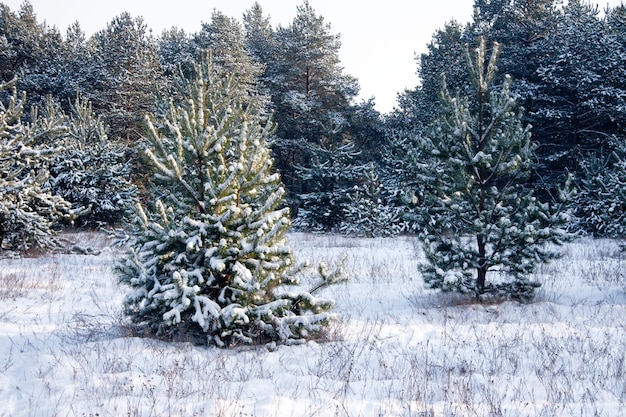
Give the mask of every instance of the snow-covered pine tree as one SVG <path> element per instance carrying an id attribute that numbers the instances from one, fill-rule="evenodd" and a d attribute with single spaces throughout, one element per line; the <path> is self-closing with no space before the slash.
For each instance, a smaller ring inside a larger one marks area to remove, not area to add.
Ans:
<path id="1" fill-rule="evenodd" d="M 317 142 L 301 140 L 297 142 L 302 154 L 310 155 L 306 165 L 296 165 L 296 171 L 301 179 L 303 187 L 300 197 L 300 206 L 293 226 L 301 230 L 316 231 L 338 231 L 341 224 L 345 217 L 345 210 L 349 202 L 348 195 L 352 187 L 360 181 L 367 171 L 368 166 L 356 160 L 357 153 L 352 142 L 336 144 L 336 137 L 342 127 L 326 136 Z"/>
<path id="2" fill-rule="evenodd" d="M 443 113 L 433 124 L 430 133 L 418 139 L 417 155 L 421 156 L 413 167 L 423 186 L 416 198 L 422 225 L 421 238 L 427 261 L 422 270 L 425 282 L 432 288 L 476 294 L 493 293 L 517 299 L 529 299 L 538 285 L 527 278 L 539 262 L 546 262 L 558 256 L 552 244 L 562 244 L 569 236 L 561 228 L 569 218 L 564 210 L 565 202 L 550 204 L 540 202 L 533 195 L 533 191 L 523 187 L 529 176 L 533 146 L 530 140 L 529 127 L 522 124 L 522 111 L 517 109 L 515 97 L 510 93 L 511 77 L 505 76 L 500 87 L 495 86 L 499 45 L 495 43 L 488 63 L 486 41 L 482 38 L 474 60 L 467 50 L 468 66 L 475 93 L 470 97 L 453 95 L 446 87 L 442 93 Z M 502 282 L 487 282 L 487 272 L 495 270 L 501 272 Z M 561 201 L 568 196 L 565 187 L 560 195 Z"/>
<path id="3" fill-rule="evenodd" d="M 366 173 L 364 182 L 354 186 L 352 190 L 347 194 L 348 202 L 344 208 L 344 214 L 345 218 L 340 227 L 341 232 L 358 236 L 375 237 L 386 237 L 398 235 L 403 231 L 402 222 L 403 209 L 392 203 L 393 195 L 386 189 L 379 179 L 375 165 L 371 162 L 369 171 Z"/>
<path id="4" fill-rule="evenodd" d="M 339 57 L 340 36 L 332 33 L 330 24 L 314 10 L 309 1 L 305 0 L 297 9 L 297 13 L 292 23 L 275 31 L 272 44 L 276 49 L 266 56 L 271 61 L 263 63 L 268 67 L 262 79 L 271 92 L 274 117 L 278 124 L 272 144 L 275 160 L 289 194 L 286 199 L 294 209 L 298 209 L 299 197 L 304 194 L 310 194 L 303 199 L 312 202 L 326 190 L 331 193 L 325 197 L 332 203 L 336 203 L 331 194 L 338 192 L 337 181 L 332 178 L 343 160 L 353 164 L 353 159 L 349 154 L 354 152 L 353 144 L 346 147 L 345 139 L 356 144 L 351 131 L 351 101 L 358 93 L 358 83 L 355 78 L 344 73 Z M 334 218 L 342 213 L 341 207 L 335 205 Z M 351 167 L 345 164 L 343 168 L 347 172 Z M 337 222 L 330 221 L 333 227 L 339 226 Z M 319 184 L 331 188 L 317 188 Z M 299 210 L 293 214 L 301 218 Z M 321 223 L 328 230 L 327 221 Z M 318 224 L 319 218 L 312 221 Z"/>
<path id="5" fill-rule="evenodd" d="M 320 276 L 310 292 L 289 292 L 287 287 L 298 283 L 298 268 L 285 236 L 290 224 L 288 208 L 281 208 L 284 191 L 278 174 L 274 172 L 268 142 L 273 127 L 257 104 L 254 97 L 241 94 L 235 78 L 219 76 L 209 59 L 195 69 L 196 76 L 187 82 L 186 98 L 180 105 L 170 104 L 169 112 L 161 118 L 147 116 L 149 147 L 146 152 L 156 168 L 155 179 L 161 182 L 163 193 L 152 208 L 139 207 L 139 218 L 135 228 L 136 240 L 129 255 L 118 267 L 121 281 L 132 288 L 125 301 L 126 312 L 134 323 L 144 326 L 157 335 L 171 337 L 181 331 L 206 337 L 207 343 L 223 346 L 264 342 L 297 343 L 322 331 L 331 318 L 332 301 L 315 298 L 312 293 L 344 278 L 341 268 L 320 267 Z"/>
<path id="6" fill-rule="evenodd" d="M 593 158 L 588 157 L 581 162 L 582 174 L 578 181 L 579 186 L 573 203 L 575 217 L 582 231 L 597 236 L 617 238 L 626 238 L 626 144 L 623 138 L 613 137 L 613 146 L 615 150 L 608 156 L 597 155 Z"/>
<path id="7" fill-rule="evenodd" d="M 421 164 L 421 156 L 416 155 L 417 149 L 415 142 L 416 138 L 420 138 L 422 130 L 412 129 L 406 127 L 402 128 L 391 127 L 386 133 L 385 142 L 382 148 L 382 162 L 379 167 L 379 177 L 382 185 L 387 193 L 387 204 L 390 209 L 397 210 L 400 216 L 398 223 L 398 228 L 401 233 L 418 234 L 420 221 L 416 213 L 416 208 L 413 202 L 423 183 L 416 176 L 414 167 Z"/>
<path id="8" fill-rule="evenodd" d="M 70 117 L 64 117 L 69 133 L 62 143 L 62 149 L 51 165 L 49 184 L 53 192 L 71 203 L 75 207 L 85 208 L 84 213 L 74 220 L 76 225 L 93 227 L 105 224 L 110 225 L 122 222 L 132 214 L 136 199 L 136 187 L 130 182 L 131 166 L 127 158 L 127 147 L 109 138 L 106 127 L 99 117 L 94 114 L 91 103 L 83 98 L 78 97 L 71 105 Z"/>
<path id="9" fill-rule="evenodd" d="M 156 43 L 143 19 L 139 17 L 132 17 L 130 13 L 123 12 L 108 23 L 106 28 L 97 32 L 90 37 L 89 44 L 92 49 L 87 63 L 78 76 L 84 77 L 87 88 L 81 91 L 81 95 L 90 101 L 97 112 L 108 126 L 111 137 L 124 139 L 132 146 L 142 134 L 143 115 L 150 111 L 161 86 L 162 68 L 158 59 Z"/>
<path id="10" fill-rule="evenodd" d="M 25 93 L 19 98 L 16 87 L 17 76 L 11 81 L 0 84 L 0 94 L 8 94 L 9 98 L 8 103 L 0 102 L 0 250 L 26 250 L 32 247 L 48 247 L 56 244 L 54 225 L 61 219 L 70 215 L 71 204 L 60 197 L 52 194 L 42 187 L 48 177 L 47 165 L 59 150 L 49 145 L 66 134 L 67 130 L 57 117 L 39 117 L 35 108 L 32 113 L 33 122 L 25 124 L 20 121 L 23 111 Z"/>

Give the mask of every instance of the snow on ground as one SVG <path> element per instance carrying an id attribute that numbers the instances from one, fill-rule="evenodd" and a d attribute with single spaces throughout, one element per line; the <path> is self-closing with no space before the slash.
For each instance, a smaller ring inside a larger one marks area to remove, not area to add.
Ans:
<path id="1" fill-rule="evenodd" d="M 0 416 L 22 416 L 408 416 L 626 416 L 626 254 L 619 252 L 618 242 L 607 240 L 579 240 L 563 248 L 564 258 L 541 267 L 536 276 L 543 284 L 535 303 L 478 304 L 425 289 L 417 271 L 419 247 L 414 238 L 366 239 L 295 233 L 289 236 L 298 260 L 333 261 L 347 254 L 346 268 L 352 277 L 350 283 L 329 289 L 324 295 L 335 298 L 338 320 L 331 330 L 331 340 L 279 348 L 247 347 L 224 350 L 136 337 L 123 323 L 119 309 L 126 289 L 118 286 L 111 267 L 120 253 L 107 247 L 104 237 L 92 234 L 71 235 L 80 245 L 102 247 L 100 255 L 57 254 L 29 258 L 0 260 Z"/>

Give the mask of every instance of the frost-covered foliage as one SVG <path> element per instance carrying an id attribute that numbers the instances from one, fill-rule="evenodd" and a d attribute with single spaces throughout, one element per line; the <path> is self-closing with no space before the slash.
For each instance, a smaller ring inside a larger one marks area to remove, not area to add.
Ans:
<path id="1" fill-rule="evenodd" d="M 162 117 L 147 116 L 149 146 L 146 152 L 156 169 L 155 180 L 161 183 L 162 195 L 153 207 L 140 207 L 135 231 L 136 240 L 129 255 L 118 267 L 121 281 L 132 288 L 125 301 L 126 312 L 133 322 L 159 335 L 171 337 L 182 331 L 205 336 L 209 344 L 223 346 L 264 342 L 297 343 L 322 331 L 331 318 L 332 301 L 315 298 L 311 293 L 344 278 L 341 268 L 320 267 L 319 279 L 310 292 L 290 292 L 284 287 L 298 284 L 298 274 L 303 269 L 296 264 L 285 235 L 290 225 L 288 208 L 281 208 L 284 191 L 278 174 L 274 173 L 268 143 L 273 127 L 265 118 L 254 97 L 242 95 L 235 78 L 219 76 L 208 59 L 195 70 L 196 77 L 187 81 L 182 104 L 170 103 L 168 112 Z"/>
<path id="2" fill-rule="evenodd" d="M 89 40 L 90 53 L 85 67 L 78 71 L 79 75 L 85 79 L 85 89 L 81 89 L 81 93 L 92 102 L 95 109 L 109 127 L 112 137 L 126 139 L 131 145 L 140 138 L 144 115 L 151 110 L 161 84 L 162 68 L 157 57 L 157 48 L 150 30 L 141 17 L 133 17 L 129 12 L 123 12 L 111 20 L 104 29 L 93 34 Z"/>
<path id="3" fill-rule="evenodd" d="M 62 143 L 62 149 L 55 159 L 50 169 L 51 173 L 49 184 L 54 193 L 61 196 L 75 207 L 85 208 L 84 215 L 78 217 L 75 221 L 78 226 L 95 226 L 120 222 L 132 214 L 132 209 L 136 200 L 136 188 L 130 181 L 131 166 L 128 160 L 126 147 L 108 137 L 105 125 L 93 112 L 91 103 L 79 97 L 72 103 L 70 117 L 63 117 L 69 130 L 66 138 Z"/>
<path id="4" fill-rule="evenodd" d="M 420 217 L 416 213 L 416 207 L 413 203 L 416 195 L 424 184 L 415 174 L 414 166 L 420 166 L 422 157 L 417 151 L 416 137 L 420 139 L 422 130 L 398 128 L 393 128 L 388 131 L 382 154 L 382 163 L 379 169 L 379 176 L 381 184 L 387 194 L 387 203 L 389 209 L 396 208 L 400 214 L 398 229 L 403 233 L 415 235 L 419 232 Z"/>
<path id="5" fill-rule="evenodd" d="M 422 184 L 415 197 L 422 227 L 420 235 L 428 262 L 423 267 L 424 279 L 431 288 L 480 295 L 486 293 L 506 294 L 510 297 L 525 299 L 532 297 L 534 286 L 527 277 L 540 262 L 546 262 L 558 256 L 552 244 L 561 244 L 569 236 L 559 227 L 566 223 L 568 216 L 562 209 L 565 203 L 548 204 L 538 201 L 531 190 L 524 188 L 524 183 L 529 177 L 533 147 L 531 143 L 529 127 L 522 124 L 522 112 L 516 109 L 516 100 L 510 91 L 511 79 L 506 75 L 500 88 L 495 87 L 497 57 L 499 46 L 495 44 L 490 60 L 486 61 L 486 43 L 483 39 L 476 51 L 476 59 L 467 54 L 470 76 L 476 91 L 472 98 L 452 95 L 447 88 L 441 93 L 444 112 L 433 124 L 430 133 L 418 139 L 413 154 L 413 168 L 418 179 Z M 487 271 L 497 270 L 509 281 L 500 285 L 486 282 Z M 567 194 L 564 190 L 560 196 L 563 200 Z"/>
<path id="6" fill-rule="evenodd" d="M 598 154 L 609 155 L 612 151 L 612 136 L 623 136 L 626 119 L 626 65 L 624 20 L 624 8 L 618 7 L 610 11 L 591 2 L 580 0 L 570 0 L 563 6 L 561 16 L 554 21 L 554 32 L 538 43 L 541 50 L 526 52 L 525 56 L 540 57 L 538 65 L 530 76 L 537 80 L 537 88 L 528 95 L 533 98 L 529 105 L 534 109 L 530 115 L 534 135 L 538 142 L 536 165 L 538 182 L 549 190 L 555 178 L 566 168 L 574 174 L 575 182 L 586 176 L 588 162 L 580 162 Z"/>
<path id="7" fill-rule="evenodd" d="M 340 64 L 339 53 L 341 44 L 339 35 L 332 33 L 331 26 L 322 16 L 317 14 L 309 1 L 304 1 L 297 9 L 297 13 L 290 25 L 277 28 L 267 46 L 274 48 L 265 52 L 263 57 L 256 53 L 257 58 L 267 59 L 266 70 L 260 80 L 269 87 L 277 127 L 272 145 L 277 167 L 289 192 L 288 198 L 290 206 L 299 208 L 299 197 L 303 195 L 303 211 L 293 212 L 299 218 L 306 214 L 303 224 L 311 224 L 307 228 L 321 228 L 328 230 L 339 226 L 342 210 L 336 198 L 340 192 L 335 177 L 343 169 L 344 174 L 349 174 L 351 161 L 345 159 L 349 153 L 354 153 L 354 147 L 346 146 L 345 138 L 349 142 L 354 142 L 350 117 L 350 102 L 358 95 L 358 81 L 352 76 L 345 74 Z M 331 212 L 322 213 L 330 205 L 335 209 Z"/>
<path id="8" fill-rule="evenodd" d="M 32 122 L 26 125 L 20 121 L 23 111 L 25 93 L 19 96 L 15 87 L 17 77 L 11 81 L 0 85 L 0 94 L 8 93 L 9 99 L 7 104 L 0 102 L 0 249 L 19 250 L 26 250 L 32 247 L 49 247 L 56 243 L 53 227 L 59 219 L 69 216 L 71 205 L 61 197 L 54 195 L 42 186 L 49 176 L 47 166 L 59 150 L 49 144 L 66 134 L 66 129 L 56 117 L 39 117 L 35 108 L 32 113 Z"/>
<path id="9" fill-rule="evenodd" d="M 390 193 L 380 181 L 373 164 L 372 164 L 364 182 L 354 187 L 348 195 L 349 202 L 344 209 L 345 218 L 341 225 L 340 230 L 344 233 L 360 236 L 377 237 L 395 236 L 404 231 L 402 225 L 403 209 L 392 204 Z"/>
<path id="10" fill-rule="evenodd" d="M 304 186 L 300 198 L 300 206 L 293 226 L 301 230 L 314 231 L 338 231 L 345 218 L 345 210 L 350 203 L 349 194 L 352 186 L 360 181 L 368 166 L 358 162 L 355 158 L 356 154 L 353 143 L 349 142 L 338 145 L 334 144 L 332 140 L 323 140 L 318 143 L 299 141 L 301 152 L 310 156 L 307 166 L 299 165 L 296 170 Z"/>
<path id="11" fill-rule="evenodd" d="M 579 188 L 573 205 L 578 225 L 582 230 L 595 236 L 614 237 L 626 237 L 626 143 L 619 139 L 615 138 L 615 151 L 608 157 L 589 158 L 582 161 L 582 178 L 578 180 Z"/>

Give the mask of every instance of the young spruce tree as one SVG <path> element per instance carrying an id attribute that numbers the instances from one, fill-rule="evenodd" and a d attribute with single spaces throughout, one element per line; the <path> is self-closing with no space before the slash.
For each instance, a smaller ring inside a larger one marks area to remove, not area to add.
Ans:
<path id="1" fill-rule="evenodd" d="M 285 286 L 297 285 L 299 270 L 286 238 L 290 222 L 288 209 L 281 207 L 284 190 L 278 174 L 274 172 L 268 143 L 273 127 L 256 103 L 256 99 L 237 86 L 236 78 L 219 75 L 208 59 L 196 69 L 194 78 L 186 82 L 185 98 L 178 105 L 172 102 L 167 113 L 161 117 L 147 116 L 149 146 L 147 154 L 156 168 L 155 180 L 160 181 L 164 192 L 152 208 L 139 207 L 136 240 L 130 253 L 118 268 L 122 282 L 133 288 L 125 300 L 126 311 L 134 323 L 144 326 L 157 335 L 171 337 L 181 331 L 205 337 L 210 345 L 224 346 L 264 342 L 297 343 L 322 331 L 330 318 L 331 301 L 314 298 L 312 292 L 343 279 L 341 268 L 319 267 L 320 277 L 310 292 L 287 292 Z"/>
<path id="2" fill-rule="evenodd" d="M 500 86 L 495 86 L 499 45 L 494 44 L 490 59 L 486 61 L 487 49 L 484 38 L 476 50 L 475 60 L 467 53 L 469 73 L 475 90 L 474 97 L 453 96 L 446 86 L 442 92 L 443 114 L 433 123 L 430 133 L 419 139 L 412 160 L 418 162 L 415 167 L 422 186 L 415 197 L 422 226 L 421 237 L 427 260 L 423 268 L 424 279 L 431 288 L 477 294 L 492 293 L 517 299 L 531 298 L 537 285 L 527 278 L 539 262 L 546 262 L 558 255 L 549 244 L 562 244 L 569 236 L 560 228 L 568 219 L 562 203 L 550 204 L 539 202 L 533 195 L 533 190 L 523 187 L 529 176 L 533 149 L 529 127 L 522 124 L 522 111 L 517 109 L 515 97 L 510 93 L 511 77 L 505 76 Z M 496 270 L 506 279 L 498 283 L 488 283 L 487 272 Z M 563 190 L 559 198 L 564 199 L 567 193 Z"/>
<path id="3" fill-rule="evenodd" d="M 399 235 L 402 231 L 402 208 L 392 205 L 393 194 L 382 184 L 376 171 L 376 166 L 372 163 L 363 183 L 354 186 L 347 196 L 349 202 L 344 209 L 345 220 L 341 223 L 340 231 L 344 233 L 370 237 L 389 237 Z"/>

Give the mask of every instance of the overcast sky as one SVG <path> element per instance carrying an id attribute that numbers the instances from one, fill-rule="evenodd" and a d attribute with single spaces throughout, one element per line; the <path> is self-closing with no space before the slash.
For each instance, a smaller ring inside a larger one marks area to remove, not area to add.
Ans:
<path id="1" fill-rule="evenodd" d="M 379 111 L 384 112 L 391 110 L 395 103 L 397 93 L 417 85 L 415 53 L 423 53 L 434 32 L 452 18 L 464 23 L 471 19 L 473 0 L 386 0 L 369 2 L 361 0 L 308 0 L 311 5 L 331 26 L 332 32 L 341 34 L 342 47 L 340 56 L 345 72 L 358 78 L 361 88 L 361 98 L 374 97 Z M 241 21 L 243 13 L 251 7 L 254 0 L 30 0 L 40 23 L 44 21 L 59 28 L 63 34 L 70 24 L 77 21 L 88 35 L 105 28 L 107 23 L 126 10 L 134 16 L 142 16 L 146 24 L 156 35 L 173 26 L 184 29 L 188 33 L 199 32 L 202 21 L 210 21 L 212 11 L 216 9 Z M 304 0 L 258 0 L 265 14 L 271 18 L 274 27 L 291 23 L 296 14 L 296 8 Z M 18 10 L 24 0 L 0 0 L 14 11 Z M 601 6 L 621 4 L 621 0 L 600 0 Z"/>

